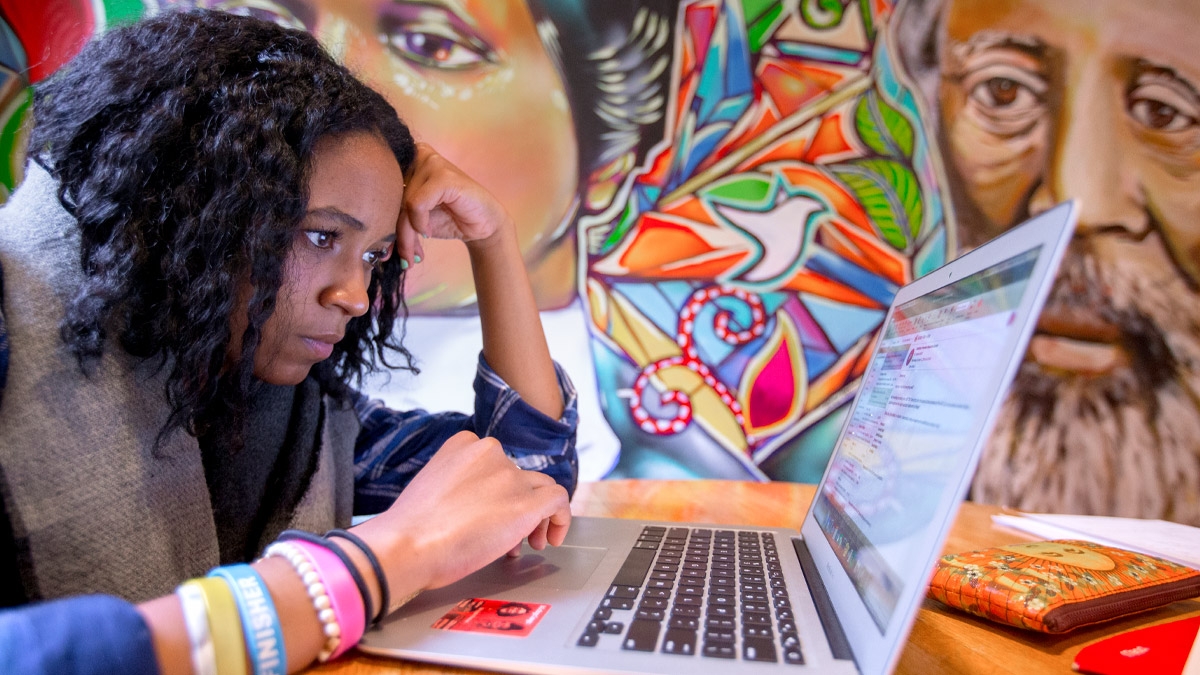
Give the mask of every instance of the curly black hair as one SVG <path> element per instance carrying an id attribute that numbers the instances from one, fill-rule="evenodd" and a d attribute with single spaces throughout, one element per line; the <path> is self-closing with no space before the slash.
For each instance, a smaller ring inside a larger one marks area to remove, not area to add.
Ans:
<path id="1" fill-rule="evenodd" d="M 315 146 L 324 138 L 355 132 L 374 133 L 388 144 L 405 173 L 416 159 L 413 137 L 388 102 L 331 57 L 311 35 L 262 20 L 215 11 L 171 11 L 102 34 L 36 91 L 29 153 L 60 182 L 58 198 L 79 222 L 84 282 L 67 306 L 60 334 L 86 373 L 103 351 L 108 334 L 133 356 L 162 358 L 171 415 L 159 438 L 179 426 L 198 436 L 225 415 L 232 415 L 237 430 L 254 383 L 253 364 L 263 325 L 275 309 L 287 255 L 307 208 L 308 183 Z M 373 274 L 367 291 L 374 311 L 352 320 L 332 356 L 311 371 L 324 391 L 344 401 L 365 373 L 388 363 L 387 352 L 396 351 L 413 367 L 395 320 L 406 316 L 400 258 L 395 255 Z M 229 360 L 231 315 L 245 300 L 248 287 L 248 322 L 237 358 Z"/>

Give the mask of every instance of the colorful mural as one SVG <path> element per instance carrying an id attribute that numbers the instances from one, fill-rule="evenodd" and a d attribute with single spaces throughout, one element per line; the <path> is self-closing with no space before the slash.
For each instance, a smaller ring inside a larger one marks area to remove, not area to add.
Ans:
<path id="1" fill-rule="evenodd" d="M 884 28 L 893 8 L 889 2 L 802 3 L 698 0 L 680 6 L 665 140 L 634 173 L 609 215 L 583 219 L 582 236 L 587 248 L 587 299 L 595 337 L 594 351 L 606 415 L 623 440 L 616 474 L 774 478 L 813 481 L 819 478 L 844 405 L 853 394 L 888 305 L 899 286 L 943 263 L 953 246 L 946 224 L 937 167 L 930 153 L 916 100 L 897 74 Z"/>
<path id="2" fill-rule="evenodd" d="M 898 286 L 944 261 L 954 246 L 916 101 L 894 67 L 885 29 L 893 4 L 879 0 L 824 2 L 612 2 L 516 0 L 456 3 L 337 0 L 111 0 L 71 7 L 81 28 L 102 27 L 108 13 L 127 18 L 175 7 L 201 6 L 248 14 L 310 31 L 383 92 L 415 130 L 495 192 L 522 225 L 522 242 L 554 353 L 579 386 L 581 471 L 585 479 L 628 475 L 817 480 L 888 301 Z M 398 407 L 471 410 L 469 352 L 478 333 L 466 260 L 452 244 L 432 243 L 406 289 L 412 310 L 407 339 L 426 375 L 374 380 L 371 391 Z"/>
<path id="3" fill-rule="evenodd" d="M 20 181 L 30 88 L 54 70 L 94 31 L 171 6 L 204 6 L 254 15 L 308 30 L 386 95 L 416 132 L 494 191 L 516 219 L 553 353 L 580 389 L 582 478 L 637 476 L 815 480 L 821 475 L 886 306 L 898 286 L 1060 200 L 1082 198 L 1082 225 L 978 473 L 973 498 L 1031 509 L 1160 517 L 1200 524 L 1200 144 L 1200 6 L 1188 0 L 627 0 L 0 0 L 0 198 Z M 478 328 L 467 262 L 460 246 L 433 244 L 411 277 L 408 339 L 424 374 L 371 381 L 370 391 L 398 407 L 469 410 Z"/>

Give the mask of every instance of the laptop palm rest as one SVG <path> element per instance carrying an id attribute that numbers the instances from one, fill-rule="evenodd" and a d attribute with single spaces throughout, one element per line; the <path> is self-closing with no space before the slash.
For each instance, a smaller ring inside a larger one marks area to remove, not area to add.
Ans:
<path id="1" fill-rule="evenodd" d="M 550 588 L 562 590 L 575 590 L 583 588 L 586 583 L 605 556 L 607 549 L 564 545 L 537 551 L 523 547 L 521 556 L 516 558 L 505 556 L 474 573 L 469 578 L 470 582 L 504 588 L 527 587 Z"/>

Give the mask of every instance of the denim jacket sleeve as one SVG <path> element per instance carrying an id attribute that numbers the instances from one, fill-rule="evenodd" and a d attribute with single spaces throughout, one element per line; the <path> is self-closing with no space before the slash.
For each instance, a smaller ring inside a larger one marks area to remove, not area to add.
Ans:
<path id="1" fill-rule="evenodd" d="M 473 415 L 452 412 L 432 413 L 423 410 L 397 411 L 389 409 L 380 401 L 360 396 L 355 405 L 361 425 L 355 451 L 355 515 L 374 514 L 386 509 L 444 442 L 459 431 L 469 430 L 481 437 L 490 436 L 500 441 L 505 451 L 520 468 L 547 473 L 572 494 L 577 481 L 578 467 L 575 443 L 578 418 L 576 392 L 567 375 L 556 362 L 555 368 L 564 403 L 563 416 L 555 421 L 528 404 L 492 370 L 481 353 L 475 381 L 475 410 Z"/>
<path id="2" fill-rule="evenodd" d="M 126 673 L 132 675 L 155 675 L 159 672 L 150 632 L 141 615 L 132 604 L 112 596 L 89 595 L 25 605 L 0 611 L 0 672 L 39 675 L 84 675 L 108 673 Z"/>

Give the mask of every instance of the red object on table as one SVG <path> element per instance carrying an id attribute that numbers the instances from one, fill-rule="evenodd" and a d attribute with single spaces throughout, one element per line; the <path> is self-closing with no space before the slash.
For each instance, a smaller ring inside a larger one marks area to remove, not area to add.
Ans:
<path id="1" fill-rule="evenodd" d="M 1073 664 L 1074 670 L 1095 675 L 1140 675 L 1151 673 L 1166 675 L 1176 675 L 1182 673 L 1200 631 L 1200 617 L 1192 617 L 1130 631 L 1110 637 L 1083 648 L 1077 655 Z M 1198 653 L 1194 658 L 1200 658 Z"/>

